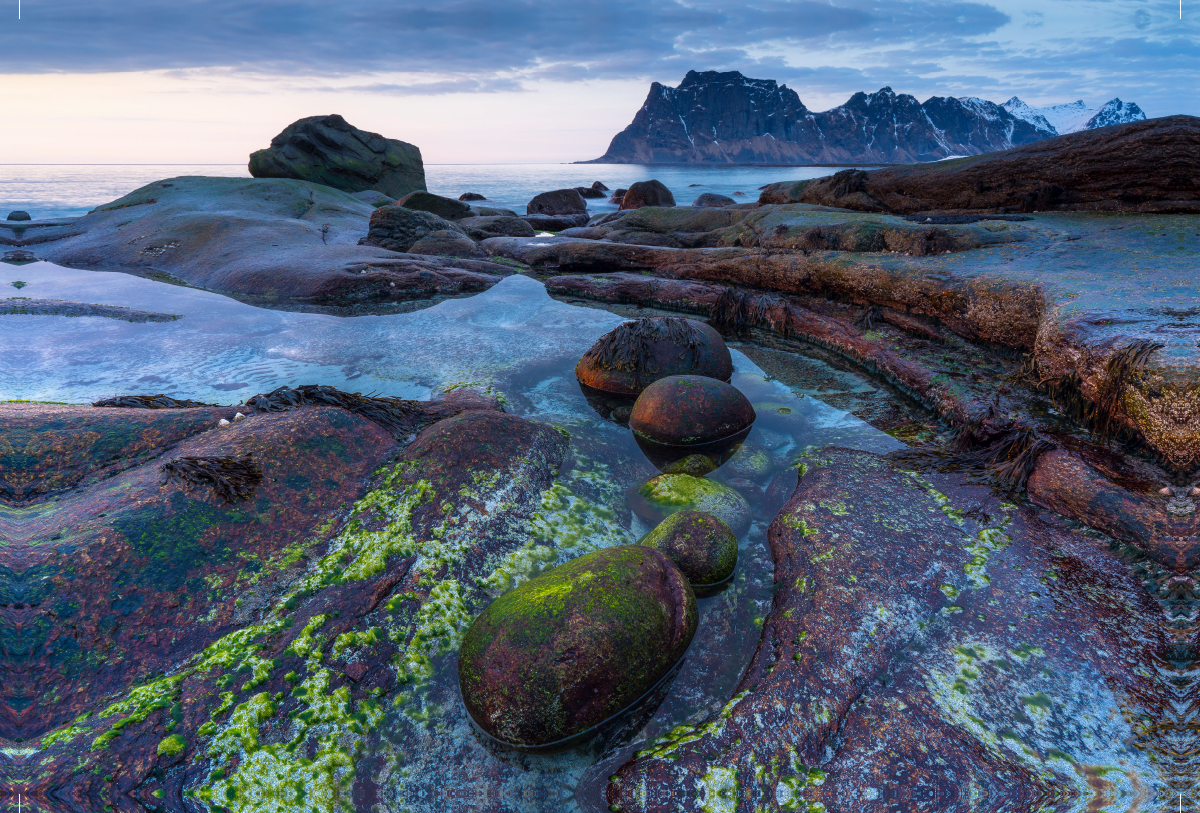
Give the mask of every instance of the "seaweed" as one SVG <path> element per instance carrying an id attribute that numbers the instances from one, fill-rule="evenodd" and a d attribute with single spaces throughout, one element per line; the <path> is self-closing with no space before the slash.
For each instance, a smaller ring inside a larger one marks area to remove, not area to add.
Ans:
<path id="1" fill-rule="evenodd" d="M 677 317 L 650 317 L 624 323 L 600 338 L 583 356 L 584 363 L 603 370 L 620 370 L 630 372 L 642 371 L 655 372 L 650 366 L 653 358 L 651 346 L 654 342 L 667 341 L 691 350 L 705 343 L 705 336 L 693 321 Z"/>
<path id="2" fill-rule="evenodd" d="M 245 401 L 245 406 L 259 413 L 280 412 L 307 405 L 336 406 L 378 423 L 397 439 L 404 438 L 421 427 L 424 422 L 425 415 L 422 403 L 393 397 L 378 397 L 345 392 L 328 385 L 303 385 L 298 387 L 280 387 L 268 393 L 255 396 Z"/>
<path id="3" fill-rule="evenodd" d="M 862 313 L 855 319 L 854 325 L 861 330 L 866 331 L 874 330 L 877 322 L 883 320 L 883 309 L 876 305 L 864 308 Z"/>
<path id="4" fill-rule="evenodd" d="M 774 295 L 758 294 L 727 286 L 710 308 L 710 320 L 720 329 L 741 333 L 752 327 L 766 327 L 776 331 L 786 338 L 789 334 L 786 318 L 782 325 L 776 325 L 774 320 L 770 318 L 770 308 L 786 303 L 782 298 Z"/>
<path id="5" fill-rule="evenodd" d="M 225 502 L 230 504 L 250 498 L 264 477 L 262 471 L 249 454 L 240 458 L 231 456 L 213 457 L 180 457 L 165 463 L 159 468 L 163 475 L 162 485 L 180 483 L 187 491 L 194 487 L 210 486 L 214 493 Z"/>
<path id="6" fill-rule="evenodd" d="M 1040 456 L 1057 448 L 1057 443 L 1041 437 L 1033 428 L 1017 426 L 1004 434 L 995 442 L 971 455 L 976 461 L 990 468 L 997 484 L 1011 491 L 1019 491 L 1025 488 Z"/>
<path id="7" fill-rule="evenodd" d="M 1095 408 L 1096 430 L 1101 437 L 1110 436 L 1125 393 L 1129 385 L 1140 373 L 1154 353 L 1166 346 L 1162 343 L 1148 340 L 1138 340 L 1117 351 L 1110 356 L 1105 365 L 1105 378 L 1098 390 Z"/>
<path id="8" fill-rule="evenodd" d="M 130 408 L 156 409 L 177 408 L 193 408 L 214 407 L 219 405 L 184 399 L 178 399 L 162 394 L 155 395 L 122 395 L 100 400 L 92 403 L 93 407 Z"/>

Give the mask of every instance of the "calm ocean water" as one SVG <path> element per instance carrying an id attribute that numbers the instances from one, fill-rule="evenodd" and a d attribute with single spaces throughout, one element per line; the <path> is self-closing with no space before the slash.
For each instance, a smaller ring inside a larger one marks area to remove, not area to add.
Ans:
<path id="1" fill-rule="evenodd" d="M 598 179 L 611 189 L 626 187 L 638 180 L 658 179 L 671 189 L 678 204 L 686 205 L 702 192 L 714 192 L 732 196 L 739 201 L 755 201 L 760 186 L 777 181 L 818 177 L 838 171 L 837 167 L 750 167 L 746 166 L 519 164 L 459 165 L 426 164 L 427 187 L 434 193 L 455 197 L 467 191 L 484 194 L 492 205 L 524 212 L 525 204 L 539 192 L 567 187 L 588 186 Z M 184 175 L 249 177 L 244 164 L 188 165 L 0 165 L 0 218 L 15 210 L 26 210 L 36 219 L 79 216 L 153 181 Z M 616 209 L 604 199 L 588 200 L 589 207 L 598 212 Z"/>

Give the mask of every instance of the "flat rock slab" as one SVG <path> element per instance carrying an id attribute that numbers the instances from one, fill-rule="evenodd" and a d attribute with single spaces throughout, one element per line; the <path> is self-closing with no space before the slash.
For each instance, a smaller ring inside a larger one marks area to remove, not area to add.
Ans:
<path id="1" fill-rule="evenodd" d="M 159 313 L 115 306 L 57 300 L 34 299 L 17 297 L 0 299 L 0 315 L 53 315 L 71 317 L 95 316 L 139 323 L 173 321 L 183 317 L 180 315 Z"/>
<path id="2" fill-rule="evenodd" d="M 149 184 L 72 222 L 69 231 L 46 229 L 37 251 L 38 257 L 58 264 L 97 270 L 119 270 L 167 278 L 221 293 L 257 298 L 285 305 L 289 302 L 334 305 L 381 303 L 484 290 L 512 271 L 508 266 L 481 261 L 413 256 L 357 243 L 366 236 L 373 207 L 353 195 L 316 183 L 298 180 L 179 177 Z M 9 239 L 16 246 L 28 242 Z"/>
<path id="3" fill-rule="evenodd" d="M 812 467 L 769 530 L 778 591 L 757 652 L 730 704 L 703 724 L 652 744 L 617 772 L 608 786 L 608 801 L 624 812 L 824 809 L 838 812 L 907 809 L 935 811 L 1060 809 L 1121 808 L 1163 792 L 1194 770 L 1191 746 L 1175 742 L 1192 692 L 1191 673 L 1173 671 L 1159 658 L 1175 638 L 1158 602 L 1103 541 L 1070 531 L 1029 509 L 1018 509 L 951 474 L 921 478 L 876 455 L 829 448 L 813 455 Z"/>

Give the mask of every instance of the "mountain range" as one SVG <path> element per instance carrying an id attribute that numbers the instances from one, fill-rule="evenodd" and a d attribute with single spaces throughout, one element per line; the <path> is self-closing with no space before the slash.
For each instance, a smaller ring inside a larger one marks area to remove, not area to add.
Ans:
<path id="1" fill-rule="evenodd" d="M 586 163 L 760 163 L 783 164 L 910 163 L 996 151 L 1079 130 L 1145 119 L 1138 105 L 1115 99 L 1094 110 L 1082 102 L 1033 109 L 1015 96 L 1003 105 L 975 97 L 932 97 L 921 104 L 913 95 L 895 93 L 889 86 L 870 94 L 858 92 L 842 105 L 823 112 L 809 111 L 795 91 L 772 80 L 750 79 L 739 72 L 689 71 L 677 88 L 653 82 L 648 97 L 631 124 L 613 138 L 605 155 Z"/>

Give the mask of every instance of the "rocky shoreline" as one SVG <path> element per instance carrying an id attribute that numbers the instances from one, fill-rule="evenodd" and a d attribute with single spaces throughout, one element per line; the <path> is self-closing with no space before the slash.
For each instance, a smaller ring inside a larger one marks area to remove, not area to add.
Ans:
<path id="1" fill-rule="evenodd" d="M 612 389 L 630 356 L 610 347 L 603 376 L 580 361 L 579 382 L 608 389 L 583 419 L 530 420 L 472 381 L 428 401 L 358 395 L 323 386 L 286 386 L 227 407 L 141 395 L 87 406 L 0 403 L 0 678 L 0 782 L 42 810 L 367 809 L 381 807 L 510 809 L 541 773 L 477 738 L 446 673 L 470 624 L 494 599 L 595 551 L 622 551 L 672 511 L 715 516 L 741 542 L 741 590 L 762 589 L 761 605 L 718 592 L 692 622 L 653 628 L 686 654 L 680 675 L 657 685 L 678 652 L 620 697 L 648 688 L 706 698 L 652 740 L 570 762 L 583 808 L 643 813 L 684 810 L 1083 809 L 1193 793 L 1200 605 L 1200 364 L 1194 271 L 1199 252 L 1196 118 L 1172 117 L 1083 132 L 987 156 L 770 186 L 752 205 L 706 200 L 684 207 L 657 181 L 625 190 L 621 212 L 589 217 L 582 188 L 540 194 L 523 214 L 410 190 L 352 190 L 296 178 L 166 178 L 77 219 L 0 221 L 0 242 L 17 262 L 127 272 L 283 309 L 386 314 L 522 283 L 569 304 L 690 317 L 620 341 L 738 342 L 801 354 L 812 347 L 854 380 L 884 382 L 925 411 L 922 426 L 886 427 L 908 443 L 899 451 L 784 446 L 795 404 L 728 396 L 726 367 L 661 369 L 655 375 L 708 376 L 699 388 L 620 403 L 648 386 Z M 94 315 L 141 324 L 180 318 L 116 305 L 20 297 L 0 298 L 0 320 Z M 719 468 L 662 470 L 644 443 L 686 446 L 744 430 L 757 412 L 764 424 Z M 650 601 L 681 608 L 685 593 L 663 540 L 635 566 L 666 584 Z M 744 672 L 721 684 L 719 666 L 750 629 Z M 710 399 L 712 438 L 671 409 Z M 465 784 L 437 782 L 436 752 L 452 772 L 491 766 Z M 575 386 L 569 371 L 541 370 L 544 387 Z M 760 579 L 748 545 L 756 537 L 771 555 Z M 381 156 L 389 146 L 341 129 Z M 498 702 L 482 691 L 472 714 Z"/>

